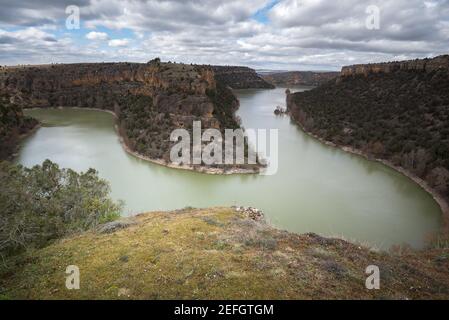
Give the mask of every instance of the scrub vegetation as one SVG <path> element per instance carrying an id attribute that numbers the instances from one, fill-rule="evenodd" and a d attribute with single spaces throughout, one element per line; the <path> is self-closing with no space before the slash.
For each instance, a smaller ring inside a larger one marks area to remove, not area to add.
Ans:
<path id="1" fill-rule="evenodd" d="M 327 239 L 314 234 L 298 235 L 275 229 L 262 220 L 253 220 L 245 213 L 231 208 L 187 209 L 169 212 L 154 212 L 120 220 L 83 233 L 62 239 L 42 249 L 30 250 L 10 258 L 0 266 L 0 293 L 4 299 L 246 299 L 297 299 L 301 298 L 334 299 L 350 298 L 373 299 L 441 299 L 449 297 L 449 251 L 445 249 L 429 249 L 423 252 L 404 248 L 399 248 L 392 252 L 379 252 L 338 239 Z M 380 266 L 380 290 L 367 290 L 364 284 L 368 275 L 364 272 L 369 265 Z M 80 270 L 80 290 L 67 290 L 65 286 L 67 265 L 77 265 Z"/>
<path id="2" fill-rule="evenodd" d="M 313 90 L 294 94 L 293 101 L 290 110 L 294 118 L 301 123 L 306 130 L 326 140 L 341 146 L 348 146 L 376 158 L 385 159 L 423 179 L 444 197 L 449 200 L 449 73 L 443 69 L 431 71 L 399 70 L 389 73 L 373 73 L 343 77 L 336 81 L 331 81 Z"/>
<path id="3" fill-rule="evenodd" d="M 70 169 L 60 169 L 57 164 L 47 160 L 43 164 L 28 168 L 19 165 L 15 165 L 5 161 L 0 163 L 0 257 L 4 257 L 26 249 L 43 247 L 56 239 L 69 235 L 78 233 L 119 217 L 121 209 L 121 203 L 116 203 L 109 198 L 109 183 L 99 178 L 96 171 L 91 169 L 84 173 L 78 173 Z"/>

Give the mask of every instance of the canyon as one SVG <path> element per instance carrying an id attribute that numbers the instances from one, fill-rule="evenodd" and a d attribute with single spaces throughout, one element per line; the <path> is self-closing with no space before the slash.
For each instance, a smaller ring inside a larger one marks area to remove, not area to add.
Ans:
<path id="1" fill-rule="evenodd" d="M 25 108 L 69 107 L 92 108 L 114 112 L 118 121 L 118 128 L 127 150 L 141 157 L 162 164 L 168 164 L 172 143 L 169 138 L 172 131 L 177 128 L 191 130 L 193 121 L 201 121 L 203 129 L 212 128 L 222 130 L 240 128 L 239 121 L 235 114 L 239 104 L 230 88 L 272 87 L 251 69 L 244 67 L 219 67 L 173 63 L 164 63 L 156 58 L 145 64 L 133 63 L 102 63 L 62 64 L 35 66 L 2 67 L 0 71 L 0 93 L 9 99 L 12 104 Z M 242 172 L 254 172 L 258 170 L 258 165 L 239 165 L 232 169 Z M 228 172 L 229 166 L 218 166 L 212 170 Z M 207 171 L 207 167 L 197 166 L 188 169 Z"/>
<path id="2" fill-rule="evenodd" d="M 292 94 L 287 91 L 287 107 L 291 115 L 301 126 L 306 131 L 326 143 L 366 157 L 370 159 L 376 159 L 408 175 L 434 196 L 443 210 L 447 228 L 449 212 L 448 206 L 449 194 L 449 55 L 434 58 L 396 62 L 348 66 L 342 68 L 340 77 L 310 91 Z"/>

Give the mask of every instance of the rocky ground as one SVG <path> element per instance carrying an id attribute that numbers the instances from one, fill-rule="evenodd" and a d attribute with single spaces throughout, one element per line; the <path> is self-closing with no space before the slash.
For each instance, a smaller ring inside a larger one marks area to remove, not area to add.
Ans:
<path id="1" fill-rule="evenodd" d="M 5 261 L 0 266 L 0 297 L 8 299 L 229 299 L 349 299 L 449 299 L 449 249 L 429 249 L 425 251 L 414 251 L 403 248 L 388 252 L 379 252 L 338 239 L 329 239 L 313 234 L 298 235 L 275 229 L 265 222 L 259 210 L 245 207 L 234 208 L 187 209 L 170 212 L 156 212 L 140 215 L 103 226 L 96 230 L 58 241 L 43 249 L 29 251 Z M 77 265 L 80 270 L 80 290 L 67 290 L 65 286 L 66 275 L 65 270 L 68 265 Z M 365 287 L 366 269 L 371 264 L 380 268 L 380 290 L 369 290 Z"/>

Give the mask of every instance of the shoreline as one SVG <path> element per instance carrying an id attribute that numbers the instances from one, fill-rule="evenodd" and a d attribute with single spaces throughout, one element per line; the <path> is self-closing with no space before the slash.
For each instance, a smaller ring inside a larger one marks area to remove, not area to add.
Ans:
<path id="1" fill-rule="evenodd" d="M 41 124 L 38 120 L 38 123 L 31 129 L 25 133 L 18 136 L 17 142 L 13 152 L 8 156 L 7 156 L 6 160 L 12 161 L 17 158 L 21 148 L 21 145 L 25 139 L 26 139 L 35 133 L 36 133 L 37 130 L 41 128 Z"/>
<path id="2" fill-rule="evenodd" d="M 52 107 L 44 108 L 34 107 L 32 108 L 25 108 L 26 110 L 53 109 L 69 109 L 84 110 L 105 112 L 111 114 L 117 122 L 114 125 L 114 129 L 119 139 L 119 141 L 123 149 L 129 154 L 139 159 L 158 165 L 166 167 L 171 169 L 175 169 L 195 172 L 198 173 L 213 175 L 229 175 L 242 174 L 240 175 L 258 174 L 260 170 L 256 171 L 251 169 L 247 169 L 231 168 L 226 170 L 219 168 L 211 168 L 203 166 L 196 168 L 186 165 L 184 166 L 168 163 L 161 159 L 154 159 L 144 155 L 138 153 L 134 151 L 127 145 L 125 137 L 121 133 L 119 129 L 117 124 L 118 116 L 114 111 L 106 109 L 102 109 L 85 107 Z"/>
<path id="3" fill-rule="evenodd" d="M 433 188 L 423 179 L 410 172 L 402 167 L 395 165 L 388 160 L 385 159 L 375 158 L 357 149 L 347 146 L 342 146 L 330 141 L 328 141 L 305 129 L 301 122 L 294 118 L 288 110 L 289 117 L 300 127 L 300 128 L 304 133 L 313 138 L 314 138 L 325 145 L 331 147 L 341 150 L 350 154 L 358 156 L 370 161 L 378 162 L 394 170 L 410 179 L 429 194 L 438 205 L 441 211 L 443 221 L 442 226 L 442 231 L 449 234 L 449 203 L 440 193 Z"/>

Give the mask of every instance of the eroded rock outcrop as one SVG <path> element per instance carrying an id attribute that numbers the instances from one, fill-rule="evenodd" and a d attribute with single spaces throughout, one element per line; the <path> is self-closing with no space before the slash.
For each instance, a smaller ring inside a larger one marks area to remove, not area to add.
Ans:
<path id="1" fill-rule="evenodd" d="M 234 114 L 238 107 L 238 101 L 228 87 L 231 83 L 216 76 L 213 67 L 172 63 L 163 63 L 157 58 L 146 64 L 132 63 L 93 63 L 14 67 L 5 67 L 0 70 L 0 92 L 9 95 L 11 101 L 26 108 L 39 107 L 87 107 L 113 111 L 118 116 L 118 126 L 127 146 L 131 151 L 152 159 L 168 162 L 171 148 L 170 134 L 176 127 L 191 130 L 193 121 L 201 121 L 203 129 L 214 128 L 222 130 L 226 128 L 238 128 L 239 124 Z"/>
<path id="2" fill-rule="evenodd" d="M 20 139 L 34 129 L 39 124 L 36 120 L 24 115 L 21 107 L 16 104 L 11 103 L 9 96 L 0 95 L 0 160 L 8 159 L 15 151 L 18 143 Z"/>
<path id="3" fill-rule="evenodd" d="M 312 86 L 317 86 L 337 77 L 341 73 L 337 72 L 323 72 L 301 71 L 293 71 L 289 72 L 272 73 L 267 74 L 262 77 L 263 79 L 272 84 L 278 86 L 295 86 L 299 85 Z"/>
<path id="4" fill-rule="evenodd" d="M 367 76 L 368 74 L 385 73 L 390 73 L 401 70 L 404 71 L 416 71 L 431 72 L 441 70 L 449 71 L 449 55 L 444 55 L 429 59 L 420 59 L 403 61 L 387 62 L 383 63 L 363 64 L 342 67 L 341 74 L 344 77 L 350 76 L 361 75 Z"/>

